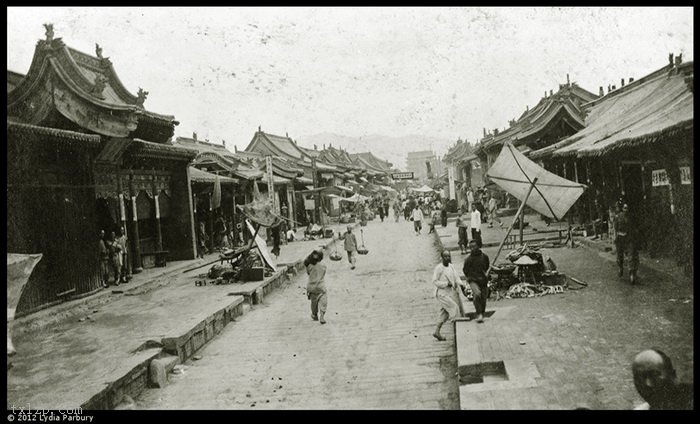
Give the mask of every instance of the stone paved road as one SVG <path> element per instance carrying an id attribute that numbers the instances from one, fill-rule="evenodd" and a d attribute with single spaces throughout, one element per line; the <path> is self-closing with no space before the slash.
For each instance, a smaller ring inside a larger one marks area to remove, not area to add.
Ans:
<path id="1" fill-rule="evenodd" d="M 171 375 L 171 383 L 165 389 L 150 389 L 137 400 L 137 408 L 152 409 L 459 409 L 453 336 L 446 326 L 448 341 L 439 343 L 430 336 L 438 313 L 429 281 L 432 267 L 438 260 L 434 234 L 414 236 L 411 222 L 371 222 L 363 229 L 369 255 L 359 257 L 356 270 L 350 271 L 348 261 L 332 262 L 326 258 L 329 299 L 328 324 L 322 325 L 310 319 L 309 303 L 304 294 L 306 276 L 302 275 L 266 298 L 264 302 L 227 327 L 219 337 L 199 352 L 201 360 L 188 362 L 185 374 Z"/>
<path id="2" fill-rule="evenodd" d="M 692 282 L 646 268 L 640 271 L 641 282 L 633 287 L 628 281 L 618 279 L 614 255 L 581 247 L 577 248 L 551 248 L 542 250 L 543 255 L 551 256 L 561 272 L 589 283 L 585 289 L 535 298 L 489 301 L 486 311 L 496 309 L 496 314 L 508 314 L 504 319 L 487 319 L 483 325 L 475 325 L 481 358 L 486 362 L 519 359 L 533 361 L 540 375 L 536 388 L 505 390 L 471 397 L 460 406 L 464 409 L 571 409 L 580 406 L 596 409 L 630 409 L 643 402 L 633 386 L 630 365 L 635 354 L 642 350 L 654 347 L 661 349 L 671 357 L 681 380 L 693 382 L 694 351 L 693 346 L 693 305 L 694 299 Z M 453 262 L 462 263 L 463 256 L 453 251 Z M 488 248 L 484 250 L 492 259 L 497 248 Z M 467 311 L 473 311 L 472 305 L 466 307 Z M 509 252 L 506 248 L 500 260 Z"/>

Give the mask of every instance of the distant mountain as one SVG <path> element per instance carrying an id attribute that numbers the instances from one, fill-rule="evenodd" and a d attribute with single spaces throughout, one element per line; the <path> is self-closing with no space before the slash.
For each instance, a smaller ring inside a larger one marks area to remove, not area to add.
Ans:
<path id="1" fill-rule="evenodd" d="M 320 150 L 329 145 L 346 150 L 350 153 L 372 152 L 377 157 L 391 162 L 394 167 L 402 170 L 406 168 L 406 160 L 408 152 L 431 150 L 439 156 L 444 155 L 448 149 L 455 141 L 430 136 L 412 135 L 393 137 L 375 134 L 356 137 L 340 135 L 332 133 L 320 133 L 315 135 L 302 136 L 297 139 L 298 143 L 304 147 L 313 149 L 314 145 Z"/>

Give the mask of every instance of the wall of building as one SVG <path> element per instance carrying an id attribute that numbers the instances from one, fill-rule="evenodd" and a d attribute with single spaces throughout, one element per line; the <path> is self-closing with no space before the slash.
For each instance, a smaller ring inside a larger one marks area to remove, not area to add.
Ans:
<path id="1" fill-rule="evenodd" d="M 183 162 L 179 161 L 174 163 L 171 169 L 171 224 L 170 233 L 168 237 L 170 252 L 169 260 L 181 260 L 194 259 L 196 256 L 196 244 L 191 187 L 189 183 L 189 168 L 187 162 Z"/>
<path id="2" fill-rule="evenodd" d="M 91 186 L 92 180 L 90 165 L 95 152 L 76 141 L 72 147 L 44 136 L 32 135 L 18 135 L 8 131 L 7 149 L 8 157 L 13 159 L 7 161 L 7 249 L 8 253 L 43 254 L 42 259 L 35 268 L 19 301 L 17 312 L 19 316 L 61 301 L 65 296 L 89 293 L 100 287 L 98 258 L 97 254 L 98 232 L 95 216 L 95 191 Z M 65 292 L 70 292 L 63 296 L 57 296 Z"/>

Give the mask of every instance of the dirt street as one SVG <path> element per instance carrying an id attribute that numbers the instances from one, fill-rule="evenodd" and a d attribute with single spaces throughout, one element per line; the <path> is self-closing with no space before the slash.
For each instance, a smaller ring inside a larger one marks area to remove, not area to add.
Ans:
<path id="1" fill-rule="evenodd" d="M 138 408 L 184 409 L 458 409 L 458 393 L 455 373 L 453 337 L 448 327 L 444 331 L 449 341 L 437 342 L 431 335 L 438 314 L 437 305 L 432 297 L 431 271 L 438 258 L 434 235 L 424 230 L 421 236 L 414 235 L 411 222 L 376 221 L 363 228 L 368 255 L 358 256 L 357 269 L 351 270 L 347 259 L 336 263 L 325 258 L 329 302 L 326 326 L 311 320 L 309 302 L 305 296 L 306 276 L 302 274 L 287 285 L 266 298 L 263 303 L 227 327 L 221 335 L 198 353 L 203 359 L 188 362 L 184 374 L 170 375 L 172 383 L 164 389 L 150 389 L 137 400 Z M 355 231 L 361 244 L 359 226 Z"/>

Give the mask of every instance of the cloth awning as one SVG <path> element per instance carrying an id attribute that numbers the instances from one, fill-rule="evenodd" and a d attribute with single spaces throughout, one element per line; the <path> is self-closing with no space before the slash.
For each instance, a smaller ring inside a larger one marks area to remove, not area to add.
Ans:
<path id="1" fill-rule="evenodd" d="M 235 175 L 241 178 L 248 180 L 253 180 L 263 178 L 264 172 L 259 170 L 247 169 L 236 169 L 231 171 Z"/>
<path id="2" fill-rule="evenodd" d="M 352 193 L 354 193 L 354 190 L 351 188 L 346 187 L 344 186 L 338 185 L 334 186 L 342 190 Z"/>
<path id="3" fill-rule="evenodd" d="M 273 185 L 278 185 L 291 184 L 292 180 L 287 178 L 282 177 L 275 175 L 273 175 Z M 267 184 L 268 180 L 267 176 L 265 176 L 260 180 L 259 179 L 258 183 L 265 184 Z"/>
<path id="4" fill-rule="evenodd" d="M 208 183 L 215 183 L 217 175 L 194 167 L 190 167 L 190 180 L 195 182 Z M 238 184 L 240 181 L 234 178 L 223 176 L 219 176 L 219 180 L 221 184 Z"/>
<path id="5" fill-rule="evenodd" d="M 309 178 L 305 177 L 296 177 L 295 180 L 300 183 L 303 184 L 307 185 L 309 184 L 313 184 L 313 180 Z"/>
<path id="6" fill-rule="evenodd" d="M 334 174 L 332 173 L 321 173 L 321 177 L 325 179 L 332 179 L 334 178 Z"/>
<path id="7" fill-rule="evenodd" d="M 346 198 L 341 198 L 340 201 L 355 202 L 367 200 L 370 198 L 365 196 L 364 196 L 358 193 L 356 193 L 356 194 L 350 197 Z"/>
<path id="8" fill-rule="evenodd" d="M 412 191 L 414 191 L 422 193 L 434 192 L 435 190 L 431 188 L 426 185 L 421 186 L 423 187 L 417 188 L 411 188 Z"/>
<path id="9" fill-rule="evenodd" d="M 561 219 L 586 189 L 585 185 L 568 180 L 550 172 L 541 167 L 526 157 L 510 143 L 505 143 L 499 155 L 487 173 L 488 177 L 496 184 L 515 197 L 523 201 L 527 195 L 533 180 L 537 177 L 537 181 L 526 202 L 527 206 L 546 216 L 557 220 Z"/>

